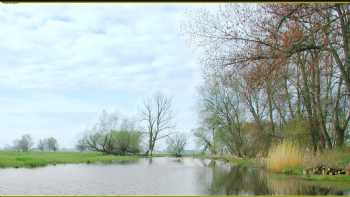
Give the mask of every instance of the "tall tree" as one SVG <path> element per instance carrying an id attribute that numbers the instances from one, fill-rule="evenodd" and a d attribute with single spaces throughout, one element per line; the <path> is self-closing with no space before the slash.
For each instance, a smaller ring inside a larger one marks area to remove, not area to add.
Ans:
<path id="1" fill-rule="evenodd" d="M 142 118 L 145 123 L 146 127 L 146 132 L 148 136 L 148 145 L 147 154 L 152 156 L 156 143 L 161 139 L 169 136 L 169 130 L 175 126 L 171 123 L 173 118 L 171 108 L 171 99 L 160 93 L 153 95 L 153 97 L 148 99 L 144 101 L 142 112 Z"/>

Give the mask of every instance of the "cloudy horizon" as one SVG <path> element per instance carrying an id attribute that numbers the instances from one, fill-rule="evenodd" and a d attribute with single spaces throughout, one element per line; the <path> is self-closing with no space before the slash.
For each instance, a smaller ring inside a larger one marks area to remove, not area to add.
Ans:
<path id="1" fill-rule="evenodd" d="M 0 148 L 12 144 L 14 140 L 27 133 L 31 134 L 35 142 L 42 138 L 52 136 L 57 138 L 61 147 L 72 148 L 83 131 L 95 123 L 99 113 L 103 110 L 110 112 L 116 111 L 125 116 L 136 117 L 143 100 L 156 92 L 161 92 L 172 98 L 177 131 L 188 132 L 197 125 L 196 102 L 197 88 L 201 80 L 200 65 L 193 50 L 189 46 L 178 29 L 188 9 L 192 9 L 196 5 L 182 4 L 111 4 L 56 4 L 52 5 L 22 4 L 1 4 L 0 9 L 0 54 L 1 60 L 0 85 L 1 92 L 0 101 L 0 131 L 3 135 L 0 139 Z"/>

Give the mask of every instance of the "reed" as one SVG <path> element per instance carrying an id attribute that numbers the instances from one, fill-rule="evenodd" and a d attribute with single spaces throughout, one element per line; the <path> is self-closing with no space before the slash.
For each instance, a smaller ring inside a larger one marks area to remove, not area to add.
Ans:
<path id="1" fill-rule="evenodd" d="M 291 170 L 297 169 L 302 167 L 304 158 L 304 151 L 295 143 L 291 141 L 283 141 L 283 142 L 274 146 L 269 150 L 268 155 L 266 159 L 266 165 L 268 169 L 274 172 L 287 172 Z"/>

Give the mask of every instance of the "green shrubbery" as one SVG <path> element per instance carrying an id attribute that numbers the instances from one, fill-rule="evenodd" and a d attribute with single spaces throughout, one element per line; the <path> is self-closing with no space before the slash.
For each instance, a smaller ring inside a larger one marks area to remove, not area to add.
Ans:
<path id="1" fill-rule="evenodd" d="M 83 145 L 87 147 L 88 150 L 102 152 L 104 153 L 120 155 L 135 154 L 139 153 L 141 149 L 140 145 L 141 141 L 141 133 L 136 131 L 122 130 L 112 130 L 108 132 L 93 132 L 85 135 L 82 141 Z"/>
<path id="2" fill-rule="evenodd" d="M 125 119 L 119 123 L 119 118 L 117 114 L 108 114 L 107 112 L 103 112 L 99 120 L 94 126 L 91 130 L 86 131 L 85 135 L 80 139 L 78 140 L 77 149 L 81 151 L 87 150 L 101 152 L 108 154 L 122 155 L 135 154 L 139 153 L 141 150 L 141 140 L 142 134 L 135 127 L 135 122 Z"/>

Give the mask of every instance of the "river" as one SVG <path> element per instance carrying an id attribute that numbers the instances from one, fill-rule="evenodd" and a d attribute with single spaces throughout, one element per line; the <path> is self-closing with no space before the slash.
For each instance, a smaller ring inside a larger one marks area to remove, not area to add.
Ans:
<path id="1" fill-rule="evenodd" d="M 141 158 L 136 161 L 110 164 L 70 164 L 51 166 L 36 168 L 10 168 L 0 169 L 0 195 L 103 195 L 230 195 L 247 194 L 251 195 L 272 194 L 294 194 L 317 195 L 350 195 L 350 183 L 334 183 L 312 182 L 293 177 L 283 177 L 270 174 L 261 169 L 246 167 L 233 166 L 220 161 L 214 161 L 202 159 L 185 158 L 181 159 L 162 157 L 158 157 L 153 159 Z"/>

